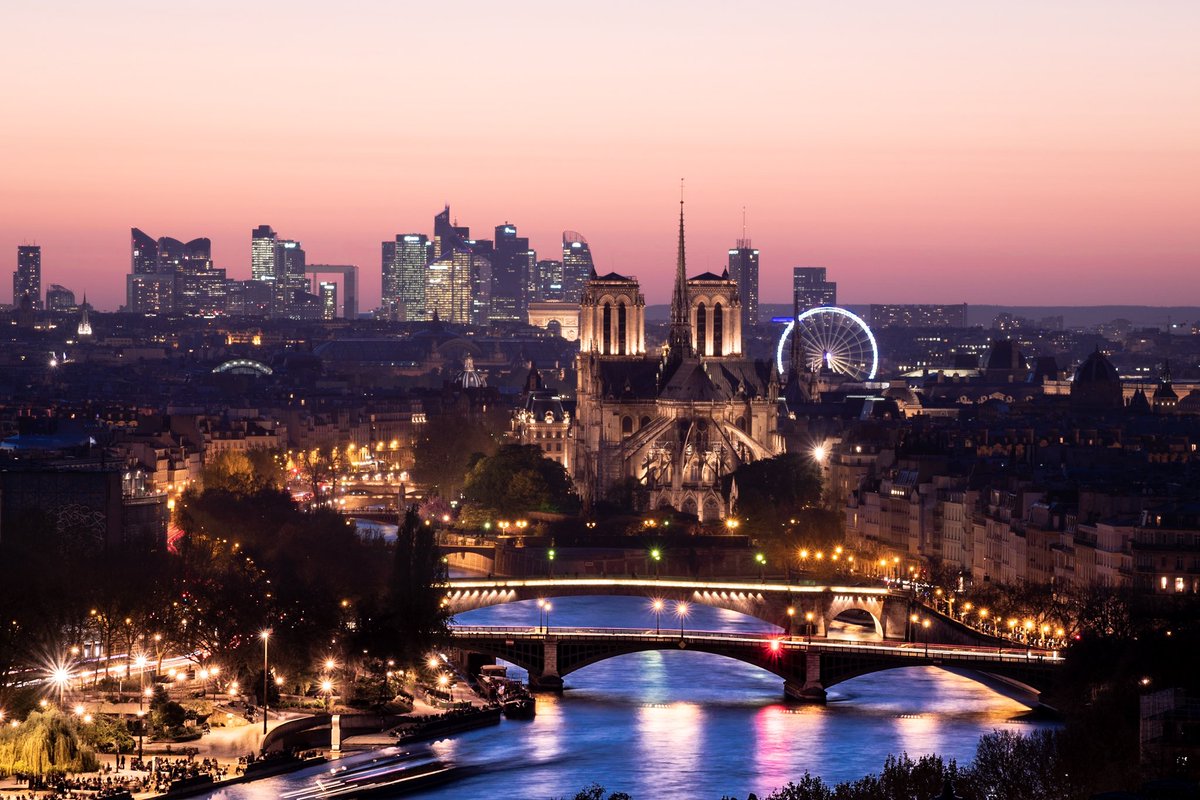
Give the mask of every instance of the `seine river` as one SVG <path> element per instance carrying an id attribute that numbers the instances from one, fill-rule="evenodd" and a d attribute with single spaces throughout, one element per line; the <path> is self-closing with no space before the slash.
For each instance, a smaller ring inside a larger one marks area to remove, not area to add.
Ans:
<path id="1" fill-rule="evenodd" d="M 878 771 L 888 753 L 938 753 L 965 763 L 973 757 L 979 736 L 997 729 L 1028 731 L 1034 725 L 1021 719 L 1027 707 L 970 679 L 934 668 L 906 668 L 860 677 L 831 688 L 825 706 L 799 706 L 783 703 L 782 679 L 743 663 L 703 653 L 665 651 L 629 655 L 594 664 L 568 676 L 563 696 L 538 695 L 535 721 L 510 721 L 431 744 L 434 753 L 455 763 L 479 768 L 457 782 L 409 796 L 432 799 L 494 798 L 540 800 L 568 797 L 593 782 L 632 794 L 634 800 L 665 798 L 717 800 L 726 794 L 744 798 L 752 791 L 761 796 L 808 771 L 835 782 Z M 554 599 L 550 626 L 653 627 L 655 618 L 645 599 L 599 597 Z M 213 797 L 266 799 L 311 785 L 314 770 L 227 788 Z M 765 623 L 736 613 L 694 605 L 686 626 L 693 629 L 743 631 L 775 630 Z M 462 624 L 537 625 L 539 612 L 533 601 L 477 610 L 458 617 Z M 673 617 L 663 614 L 662 628 L 677 625 Z M 510 676 L 524 675 L 510 666 Z"/>

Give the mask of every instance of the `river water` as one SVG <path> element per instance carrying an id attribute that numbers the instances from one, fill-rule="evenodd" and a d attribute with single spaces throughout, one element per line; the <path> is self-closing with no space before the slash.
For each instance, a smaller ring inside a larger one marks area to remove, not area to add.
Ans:
<path id="1" fill-rule="evenodd" d="M 742 798 L 755 791 L 760 797 L 808 771 L 834 783 L 878 771 L 888 753 L 936 754 L 970 762 L 980 736 L 998 728 L 1027 732 L 1036 724 L 1021 719 L 1028 707 L 966 677 L 930 667 L 912 667 L 859 677 L 831 688 L 826 706 L 800 706 L 784 703 L 782 680 L 753 666 L 715 655 L 673 650 L 628 655 L 595 664 L 568 675 L 563 696 L 538 695 L 535 721 L 509 721 L 432 744 L 432 751 L 450 761 L 479 768 L 460 781 L 410 796 L 433 800 L 491 798 L 543 800 L 570 796 L 593 782 L 631 794 L 637 800 L 672 798 L 716 800 L 727 794 Z M 654 627 L 654 614 L 645 598 L 580 597 L 554 599 L 550 626 Z M 774 626 L 736 613 L 692 604 L 686 627 L 699 630 L 772 631 Z M 311 784 L 314 770 L 228 788 L 213 797 L 267 799 Z M 533 601 L 477 610 L 458 616 L 461 624 L 537 625 L 539 611 Z M 661 627 L 677 627 L 676 618 L 664 612 Z M 840 634 L 855 638 L 858 628 L 849 627 Z M 523 677 L 523 672 L 510 666 L 510 676 Z"/>

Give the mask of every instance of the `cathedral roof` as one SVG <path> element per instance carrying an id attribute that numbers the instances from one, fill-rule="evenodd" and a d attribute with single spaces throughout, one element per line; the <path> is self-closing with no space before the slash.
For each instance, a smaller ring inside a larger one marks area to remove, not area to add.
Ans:
<path id="1" fill-rule="evenodd" d="M 689 282 L 694 281 L 726 281 L 730 280 L 727 276 L 725 277 L 709 272 L 706 272 L 696 275 L 688 279 Z"/>

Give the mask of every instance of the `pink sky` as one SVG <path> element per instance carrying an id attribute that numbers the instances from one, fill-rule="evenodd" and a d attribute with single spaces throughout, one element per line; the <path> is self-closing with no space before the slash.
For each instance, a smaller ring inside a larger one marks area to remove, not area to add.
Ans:
<path id="1" fill-rule="evenodd" d="M 788 302 L 791 266 L 826 266 L 843 302 L 934 302 L 1199 304 L 1200 293 L 1200 3 L 1194 2 L 723 2 L 486 3 L 115 1 L 10 4 L 1 8 L 0 263 L 6 283 L 22 242 L 43 245 L 43 286 L 61 282 L 106 309 L 122 303 L 131 225 L 156 236 L 211 237 L 216 265 L 248 278 L 250 229 L 262 222 L 303 243 L 311 262 L 360 264 L 363 309 L 379 302 L 379 242 L 400 232 L 427 231 L 444 201 L 481 238 L 506 219 L 518 225 L 542 257 L 555 257 L 563 228 L 588 237 L 600 267 L 639 275 L 649 302 L 666 302 L 674 258 L 678 179 L 687 176 L 689 265 L 693 272 L 722 267 L 748 207 L 750 235 L 762 252 L 763 300 Z"/>

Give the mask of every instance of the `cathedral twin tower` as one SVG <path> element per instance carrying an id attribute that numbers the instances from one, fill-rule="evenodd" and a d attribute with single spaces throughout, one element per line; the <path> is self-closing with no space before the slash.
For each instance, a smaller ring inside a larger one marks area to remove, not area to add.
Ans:
<path id="1" fill-rule="evenodd" d="M 782 441 L 777 431 L 779 381 L 770 361 L 753 361 L 742 356 L 742 315 L 737 283 L 728 276 L 706 273 L 687 278 L 682 207 L 681 203 L 678 252 L 672 298 L 669 336 L 660 348 L 648 349 L 645 337 L 645 301 L 636 278 L 613 273 L 592 276 L 585 285 L 581 301 L 577 410 L 573 428 L 572 475 L 583 497 L 590 502 L 631 492 L 638 510 L 673 509 L 711 523 L 731 513 L 727 476 L 743 463 L 782 453 Z"/>

